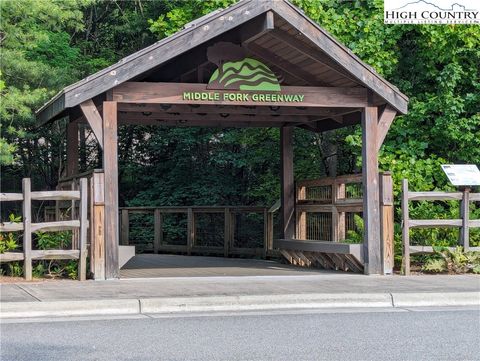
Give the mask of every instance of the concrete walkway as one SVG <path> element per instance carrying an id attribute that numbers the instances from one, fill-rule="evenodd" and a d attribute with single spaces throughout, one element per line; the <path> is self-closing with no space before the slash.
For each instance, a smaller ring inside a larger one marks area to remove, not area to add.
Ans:
<path id="1" fill-rule="evenodd" d="M 104 281 L 56 281 L 8 284 L 4 284 L 0 286 L 1 318 L 22 317 L 99 315 L 108 314 L 130 314 L 195 311 L 242 310 L 329 307 L 404 307 L 427 306 L 480 306 L 480 277 L 474 275 L 452 276 L 441 275 L 431 276 L 369 276 L 330 272 L 314 275 L 249 276 L 241 277 L 181 277 L 146 279 L 128 279 Z"/>

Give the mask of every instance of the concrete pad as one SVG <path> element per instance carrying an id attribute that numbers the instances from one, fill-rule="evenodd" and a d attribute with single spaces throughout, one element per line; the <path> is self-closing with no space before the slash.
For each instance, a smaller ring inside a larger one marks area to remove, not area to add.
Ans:
<path id="1" fill-rule="evenodd" d="M 14 318 L 37 317 L 52 317 L 98 315 L 103 315 L 136 314 L 140 313 L 139 301 L 134 299 L 113 300 L 99 300 L 77 301 L 73 300 L 67 301 L 33 302 L 15 302 L 1 303 L 0 312 L 0 318 Z"/>
<path id="2" fill-rule="evenodd" d="M 475 306 L 480 307 L 480 292 L 463 292 L 431 293 L 424 292 L 426 293 L 392 293 L 393 303 L 395 307 L 432 307 L 455 306 Z"/>

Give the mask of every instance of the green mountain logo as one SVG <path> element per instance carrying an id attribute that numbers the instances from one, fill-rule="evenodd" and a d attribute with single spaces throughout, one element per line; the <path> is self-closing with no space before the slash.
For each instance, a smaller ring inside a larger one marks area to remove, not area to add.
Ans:
<path id="1" fill-rule="evenodd" d="M 212 75 L 208 84 L 208 89 L 248 90 L 252 91 L 280 91 L 281 89 L 277 78 L 273 72 L 264 64 L 257 60 L 248 57 L 238 61 L 233 61 L 224 63 L 219 66 Z"/>

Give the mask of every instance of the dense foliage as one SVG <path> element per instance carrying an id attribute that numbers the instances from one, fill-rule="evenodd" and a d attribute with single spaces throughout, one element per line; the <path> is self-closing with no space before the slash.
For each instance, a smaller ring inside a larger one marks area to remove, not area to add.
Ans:
<path id="1" fill-rule="evenodd" d="M 64 167 L 65 147 L 65 124 L 60 122 L 40 128 L 35 128 L 34 111 L 63 87 L 109 65 L 123 57 L 179 30 L 184 24 L 213 10 L 228 6 L 233 0 L 157 0 L 106 1 L 84 0 L 22 0 L 1 2 L 0 40 L 1 44 L 0 113 L 1 121 L 0 158 L 3 188 L 10 191 L 19 186 L 21 177 L 30 175 L 38 186 L 54 187 Z M 398 196 L 400 178 L 408 178 L 414 190 L 452 189 L 440 169 L 442 163 L 480 163 L 480 27 L 473 25 L 383 25 L 383 0 L 353 1 L 319 0 L 295 0 L 296 4 L 311 18 L 329 31 L 378 72 L 410 97 L 410 114 L 397 118 L 381 150 L 380 167 L 393 172 Z M 138 205 L 233 204 L 269 204 L 279 197 L 278 129 L 229 129 L 125 127 L 120 130 L 120 168 L 121 204 Z M 299 129 L 295 134 L 295 177 L 300 178 L 355 172 L 360 170 L 361 136 L 358 128 L 316 135 Z M 411 212 L 418 217 L 455 213 L 459 210 L 449 204 L 421 204 Z M 455 242 L 455 234 L 436 230 L 416 233 L 417 242 Z M 83 169 L 98 166 L 98 159 L 85 153 L 80 154 Z M 472 237 L 477 242 L 480 237 L 472 231 Z M 89 145 L 88 131 L 84 144 Z"/>

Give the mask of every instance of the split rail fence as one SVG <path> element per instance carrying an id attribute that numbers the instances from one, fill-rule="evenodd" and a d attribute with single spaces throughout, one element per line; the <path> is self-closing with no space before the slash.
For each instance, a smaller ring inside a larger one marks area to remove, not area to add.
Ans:
<path id="1" fill-rule="evenodd" d="M 427 192 L 413 192 L 408 190 L 408 179 L 402 179 L 402 235 L 403 253 L 404 271 L 405 275 L 409 275 L 411 266 L 410 254 L 425 254 L 434 253 L 433 246 L 418 246 L 410 244 L 410 229 L 419 228 L 460 228 L 460 233 L 459 244 L 463 247 L 465 251 L 480 251 L 480 247 L 470 247 L 469 240 L 470 228 L 480 227 L 480 219 L 476 220 L 470 220 L 469 216 L 470 202 L 476 201 L 480 201 L 480 193 L 470 193 L 470 189 L 465 188 L 463 192 L 439 192 L 435 191 Z M 409 215 L 409 202 L 414 201 L 460 201 L 460 219 L 411 219 Z"/>
<path id="2" fill-rule="evenodd" d="M 0 193 L 0 202 L 23 202 L 22 211 L 22 222 L 4 222 L 0 224 L 0 232 L 23 232 L 23 248 L 22 252 L 6 252 L 0 255 L 0 262 L 24 261 L 24 277 L 27 281 L 32 279 L 32 261 L 37 260 L 50 260 L 54 259 L 63 260 L 78 260 L 78 277 L 81 281 L 86 279 L 87 234 L 88 223 L 87 212 L 87 179 L 81 178 L 79 190 L 57 191 L 49 191 L 31 192 L 31 182 L 29 178 L 22 179 L 22 193 Z M 32 223 L 32 200 L 47 201 L 80 201 L 78 219 L 36 223 Z M 72 234 L 72 249 L 51 249 L 45 250 L 33 249 L 32 244 L 32 234 L 39 231 L 46 232 L 52 232 L 65 231 L 67 230 L 78 231 L 78 241 L 74 241 L 73 231 Z"/>

